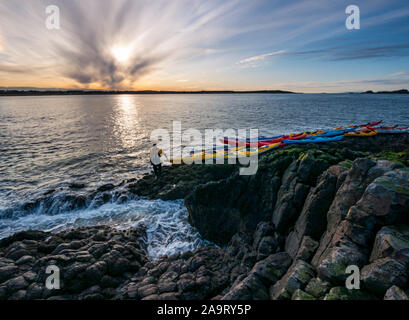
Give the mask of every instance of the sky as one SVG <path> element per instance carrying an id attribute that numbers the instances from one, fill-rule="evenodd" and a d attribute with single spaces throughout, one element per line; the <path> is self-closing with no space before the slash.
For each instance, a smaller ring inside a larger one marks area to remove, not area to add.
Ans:
<path id="1" fill-rule="evenodd" d="M 381 0 L 313 0 L 309 1 L 249 0 L 84 0 L 0 0 L 0 87 L 22 87 L 81 89 L 150 90 L 288 90 L 300 92 L 343 92 L 352 91 L 409 89 L 409 1 Z M 345 23 L 349 15 L 345 11 L 349 5 L 358 5 L 360 13 L 360 29 L 348 30 Z M 50 22 L 50 13 L 45 11 L 50 4 L 59 7 L 60 29 L 48 29 L 46 21 Z"/>

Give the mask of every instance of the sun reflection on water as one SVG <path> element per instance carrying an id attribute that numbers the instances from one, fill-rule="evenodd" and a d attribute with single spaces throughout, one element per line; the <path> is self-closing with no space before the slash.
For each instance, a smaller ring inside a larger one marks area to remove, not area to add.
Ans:
<path id="1" fill-rule="evenodd" d="M 114 133 L 117 138 L 121 143 L 122 148 L 128 149 L 137 147 L 137 139 L 141 137 L 141 132 L 139 122 L 138 107 L 134 100 L 132 96 L 128 95 L 119 95 L 116 97 L 117 101 L 114 108 L 115 114 L 115 128 Z"/>

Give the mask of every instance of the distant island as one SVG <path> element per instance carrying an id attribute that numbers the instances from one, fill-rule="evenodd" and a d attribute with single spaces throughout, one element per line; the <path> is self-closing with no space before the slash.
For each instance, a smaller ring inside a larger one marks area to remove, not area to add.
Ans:
<path id="1" fill-rule="evenodd" d="M 295 92 L 279 90 L 269 90 L 247 91 L 209 91 L 205 90 L 201 91 L 161 91 L 149 90 L 137 91 L 105 90 L 0 90 L 0 96 L 35 96 L 58 95 L 101 95 L 124 94 L 296 94 Z"/>
<path id="2" fill-rule="evenodd" d="M 361 93 L 364 94 L 409 94 L 409 91 L 406 89 L 399 89 L 401 90 L 389 91 L 381 91 L 375 92 L 371 90 L 369 90 Z"/>
<path id="3" fill-rule="evenodd" d="M 227 90 L 210 90 L 188 91 L 174 91 L 142 90 L 135 91 L 129 90 L 74 90 L 52 89 L 43 89 L 45 90 L 37 89 L 0 89 L 0 96 L 41 96 L 74 95 L 105 95 L 128 94 L 304 94 L 301 92 L 296 92 L 281 90 L 247 90 L 243 91 Z M 409 94 L 408 89 L 399 89 L 401 90 L 389 91 L 379 91 L 375 92 L 371 90 L 363 92 L 344 92 L 350 94 Z M 320 94 L 329 94 L 324 92 Z"/>

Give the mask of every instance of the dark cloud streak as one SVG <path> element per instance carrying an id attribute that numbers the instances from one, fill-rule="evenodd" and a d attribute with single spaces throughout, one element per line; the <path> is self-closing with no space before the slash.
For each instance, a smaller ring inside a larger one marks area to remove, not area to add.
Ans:
<path id="1" fill-rule="evenodd" d="M 396 45 L 374 46 L 370 47 L 364 46 L 358 44 L 356 45 L 340 46 L 328 48 L 311 50 L 289 52 L 284 55 L 295 56 L 313 55 L 322 54 L 324 59 L 332 61 L 339 61 L 356 60 L 376 58 L 383 58 L 402 57 L 409 56 L 409 44 Z"/>

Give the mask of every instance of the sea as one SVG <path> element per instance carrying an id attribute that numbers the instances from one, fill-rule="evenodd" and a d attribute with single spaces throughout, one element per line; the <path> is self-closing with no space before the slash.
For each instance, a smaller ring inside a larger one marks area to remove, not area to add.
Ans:
<path id="1" fill-rule="evenodd" d="M 386 125 L 409 125 L 409 95 L 385 94 L 348 94 L 170 94 L 31 96 L 0 97 L 0 239 L 23 230 L 32 229 L 54 232 L 82 226 L 105 225 L 123 229 L 144 225 L 147 229 L 149 254 L 153 258 L 194 249 L 211 244 L 198 233 L 188 222 L 188 214 L 182 199 L 174 201 L 150 200 L 129 195 L 125 198 L 115 196 L 121 193 L 121 181 L 139 178 L 151 171 L 149 160 L 149 150 L 152 144 L 151 133 L 158 129 L 168 130 L 171 136 L 175 121 L 180 123 L 182 130 L 195 129 L 204 134 L 206 129 L 258 129 L 259 135 L 269 136 L 364 123 L 380 120 Z M 86 198 L 101 186 L 109 183 L 116 185 L 108 202 L 101 202 Z M 77 206 L 73 199 L 77 199 L 79 194 L 85 196 L 85 205 Z"/>

